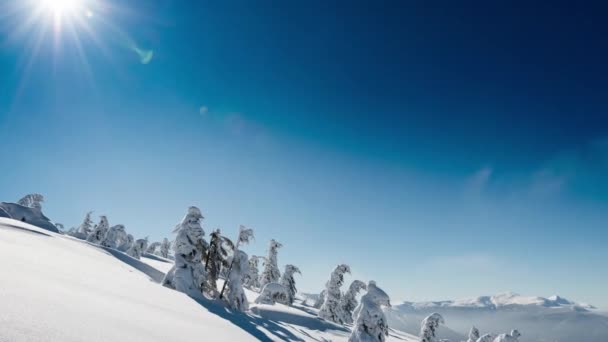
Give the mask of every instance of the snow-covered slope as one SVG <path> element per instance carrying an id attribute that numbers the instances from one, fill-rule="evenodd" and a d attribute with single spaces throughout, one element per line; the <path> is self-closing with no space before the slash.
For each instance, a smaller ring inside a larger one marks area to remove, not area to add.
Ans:
<path id="1" fill-rule="evenodd" d="M 318 319 L 315 310 L 300 304 L 294 307 L 259 305 L 252 305 L 249 313 L 232 312 L 218 301 L 196 301 L 181 293 L 162 287 L 158 283 L 170 265 L 165 259 L 151 256 L 140 261 L 119 252 L 95 246 L 83 241 L 49 231 L 15 220 L 0 218 L 0 341 L 59 341 L 63 342 L 82 341 L 92 342 L 127 341 L 253 341 L 346 341 L 350 333 L 349 329 Z M 394 330 L 388 341 L 414 342 L 417 338 Z M 249 298 L 252 302 L 256 294 L 248 291 Z"/>

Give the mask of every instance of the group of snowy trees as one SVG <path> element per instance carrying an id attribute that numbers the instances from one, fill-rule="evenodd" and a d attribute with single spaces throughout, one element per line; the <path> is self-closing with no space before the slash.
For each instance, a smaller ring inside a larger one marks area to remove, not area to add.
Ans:
<path id="1" fill-rule="evenodd" d="M 517 342 L 521 335 L 518 330 L 512 330 L 511 332 L 498 335 L 490 334 L 485 334 L 481 336 L 479 330 L 473 326 L 469 332 L 468 338 L 466 342 Z M 437 313 L 432 313 L 423 320 L 421 324 L 420 337 L 420 342 L 441 342 L 436 339 L 437 331 L 440 325 L 445 323 L 443 317 Z"/>
<path id="2" fill-rule="evenodd" d="M 118 250 L 124 252 L 134 258 L 139 259 L 145 253 L 156 254 L 168 259 L 171 243 L 166 238 L 161 242 L 156 242 L 148 247 L 148 238 L 134 240 L 133 236 L 127 233 L 124 225 L 120 224 L 116 225 L 110 227 L 107 216 L 101 215 L 99 223 L 94 224 L 91 217 L 93 212 L 88 212 L 83 221 L 78 227 L 74 227 L 67 231 L 66 234 L 101 246 Z"/>

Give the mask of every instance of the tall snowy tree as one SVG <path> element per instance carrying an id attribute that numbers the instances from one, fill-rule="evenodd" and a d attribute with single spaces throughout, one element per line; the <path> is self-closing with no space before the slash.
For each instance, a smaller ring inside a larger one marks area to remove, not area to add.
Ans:
<path id="1" fill-rule="evenodd" d="M 326 289 L 323 289 L 320 293 L 318 297 L 314 303 L 313 307 L 320 309 L 325 301 L 326 293 L 327 293 Z"/>
<path id="2" fill-rule="evenodd" d="M 169 253 L 171 248 L 171 244 L 169 240 L 166 238 L 164 238 L 160 246 L 160 255 L 164 258 L 169 258 Z"/>
<path id="3" fill-rule="evenodd" d="M 102 215 L 101 217 L 100 215 L 100 221 L 93 229 L 89 234 L 86 239 L 89 242 L 96 244 L 100 244 L 104 240 L 107 233 L 109 229 L 109 225 L 107 217 Z"/>
<path id="4" fill-rule="evenodd" d="M 265 258 L 253 255 L 249 258 L 248 265 L 248 272 L 244 275 L 243 279 L 243 283 L 245 287 L 253 290 L 260 290 L 259 275 L 259 260 Z"/>
<path id="5" fill-rule="evenodd" d="M 127 236 L 124 225 L 118 225 L 113 226 L 109 229 L 104 239 L 101 244 L 103 246 L 115 249 L 123 243 L 127 238 Z"/>
<path id="6" fill-rule="evenodd" d="M 117 250 L 121 251 L 126 253 L 133 245 L 135 242 L 135 241 L 134 237 L 130 234 L 126 234 L 126 236 L 124 240 L 117 246 Z"/>
<path id="7" fill-rule="evenodd" d="M 36 193 L 32 193 L 25 196 L 18 201 L 17 204 L 27 207 L 41 210 L 42 208 L 41 203 L 44 202 L 44 196 L 40 194 Z"/>
<path id="8" fill-rule="evenodd" d="M 470 329 L 467 342 L 476 342 L 480 337 L 480 333 L 478 329 L 474 326 Z"/>
<path id="9" fill-rule="evenodd" d="M 440 314 L 436 313 L 432 313 L 432 314 L 428 316 L 422 321 L 420 334 L 421 342 L 436 342 L 436 336 L 437 330 L 440 324 L 444 324 L 444 319 Z"/>
<path id="10" fill-rule="evenodd" d="M 231 272 L 229 273 L 227 281 L 227 293 L 226 297 L 230 306 L 235 310 L 244 311 L 248 310 L 249 307 L 247 298 L 243 289 L 242 279 L 244 274 L 248 273 L 248 257 L 246 253 L 237 249 L 236 249 L 232 257 L 230 262 L 232 266 Z"/>
<path id="11" fill-rule="evenodd" d="M 508 334 L 501 334 L 495 338 L 493 342 L 518 342 L 518 340 L 521 335 L 518 330 L 513 330 Z"/>
<path id="12" fill-rule="evenodd" d="M 140 259 L 146 250 L 148 246 L 148 239 L 147 237 L 143 239 L 137 239 L 132 245 L 125 253 L 136 259 Z"/>
<path id="13" fill-rule="evenodd" d="M 344 276 L 346 273 L 350 273 L 350 266 L 343 264 L 337 266 L 332 273 L 330 279 L 326 284 L 326 293 L 325 300 L 319 311 L 319 317 L 336 323 L 343 324 L 344 322 L 343 317 L 345 317 L 340 304 L 341 298 L 341 292 L 340 288 L 344 282 Z"/>
<path id="14" fill-rule="evenodd" d="M 177 234 L 174 246 L 175 257 L 175 261 L 174 265 L 164 278 L 162 284 L 168 287 L 187 294 L 191 296 L 201 298 L 202 294 L 203 285 L 206 281 L 206 272 L 202 261 L 204 250 L 208 248 L 207 242 L 203 239 L 204 233 L 200 222 L 205 218 L 197 207 L 191 206 L 181 223 L 176 226 L 174 230 Z"/>
<path id="15" fill-rule="evenodd" d="M 293 305 L 297 291 L 295 280 L 294 277 L 295 273 L 301 274 L 299 268 L 293 265 L 289 264 L 285 266 L 285 270 L 281 278 L 280 284 L 286 287 L 288 291 L 288 296 L 287 300 L 289 305 Z"/>
<path id="16" fill-rule="evenodd" d="M 233 249 L 233 256 L 237 254 L 239 246 L 242 244 L 247 244 L 254 238 L 254 234 L 253 229 L 248 228 L 243 225 L 239 225 L 239 231 L 236 244 Z M 229 263 L 230 265 L 227 270 L 224 270 L 224 274 L 226 279 L 230 279 L 232 270 L 237 259 L 233 257 L 231 262 Z M 228 281 L 224 283 L 224 284 L 220 293 L 220 299 L 222 299 L 227 285 Z M 240 276 L 241 285 L 238 285 L 242 288 L 242 281 L 243 273 L 241 273 Z"/>
<path id="17" fill-rule="evenodd" d="M 353 313 L 358 304 L 357 299 L 357 295 L 362 289 L 366 289 L 367 287 L 365 283 L 359 280 L 354 280 L 349 287 L 348 291 L 342 296 L 341 301 L 342 310 L 344 314 L 343 321 L 346 323 L 353 323 Z"/>
<path id="18" fill-rule="evenodd" d="M 205 262 L 207 275 L 207 281 L 205 287 L 206 292 L 211 296 L 215 297 L 219 294 L 217 286 L 217 280 L 219 279 L 222 267 L 229 267 L 228 257 L 230 252 L 234 249 L 234 245 L 232 241 L 226 237 L 222 235 L 220 229 L 216 229 L 210 233 L 210 239 L 208 251 L 203 260 Z"/>
<path id="19" fill-rule="evenodd" d="M 86 239 L 93 229 L 94 224 L 91 218 L 92 212 L 93 211 L 89 211 L 86 215 L 83 221 L 80 225 L 71 235 L 77 238 L 82 239 Z"/>
<path id="20" fill-rule="evenodd" d="M 390 298 L 383 290 L 378 287 L 374 281 L 370 281 L 367 287 L 367 293 L 361 298 L 361 302 L 357 307 L 354 313 L 355 317 L 355 324 L 348 342 L 383 342 L 389 333 L 389 329 L 387 320 L 382 309 L 383 306 L 390 307 Z"/>
<path id="21" fill-rule="evenodd" d="M 273 239 L 269 243 L 268 255 L 265 262 L 265 266 L 263 271 L 260 277 L 260 286 L 262 287 L 267 284 L 274 282 L 278 282 L 280 278 L 280 270 L 279 272 L 277 257 L 278 253 L 278 249 L 282 247 L 282 244 Z"/>

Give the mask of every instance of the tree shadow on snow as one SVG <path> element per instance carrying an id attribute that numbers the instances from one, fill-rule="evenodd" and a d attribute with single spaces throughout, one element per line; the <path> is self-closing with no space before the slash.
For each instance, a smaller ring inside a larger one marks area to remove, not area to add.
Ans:
<path id="1" fill-rule="evenodd" d="M 173 264 L 174 262 L 173 260 L 169 260 L 153 254 L 145 253 L 141 256 L 143 257 L 154 260 L 162 262 L 169 263 Z"/>
<path id="2" fill-rule="evenodd" d="M 266 335 L 266 333 L 257 328 L 261 326 L 277 338 L 284 341 L 304 341 L 303 339 L 295 335 L 290 331 L 273 321 L 263 317 L 257 317 L 241 312 L 234 310 L 234 311 L 227 308 L 224 304 L 225 303 L 218 300 L 206 300 L 190 297 L 210 312 L 229 321 L 233 324 L 239 327 L 260 341 L 273 341 L 275 340 Z"/>
<path id="3" fill-rule="evenodd" d="M 252 311 L 258 314 L 265 319 L 273 321 L 279 321 L 287 324 L 304 327 L 309 330 L 326 331 L 330 330 L 333 331 L 350 332 L 350 330 L 344 327 L 324 320 L 318 317 L 313 313 L 302 310 L 301 311 L 314 315 L 313 317 L 306 315 L 301 315 L 291 314 L 279 311 L 269 310 L 259 307 L 255 307 Z M 297 306 L 292 308 L 300 309 Z"/>
<path id="4" fill-rule="evenodd" d="M 151 280 L 157 283 L 161 283 L 165 275 L 164 273 L 156 269 L 151 266 L 144 263 L 124 253 L 114 249 L 103 247 L 97 246 L 102 249 L 119 260 L 125 263 L 150 277 Z"/>

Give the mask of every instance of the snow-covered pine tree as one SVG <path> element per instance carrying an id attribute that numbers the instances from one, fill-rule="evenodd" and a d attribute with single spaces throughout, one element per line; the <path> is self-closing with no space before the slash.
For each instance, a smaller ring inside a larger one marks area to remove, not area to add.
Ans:
<path id="1" fill-rule="evenodd" d="M 91 218 L 92 212 L 93 211 L 89 211 L 86 215 L 83 221 L 75 230 L 76 231 L 69 235 L 71 235 L 77 238 L 85 240 L 91 232 L 93 230 L 93 226 L 94 224 Z"/>
<path id="2" fill-rule="evenodd" d="M 491 334 L 484 334 L 475 341 L 478 342 L 493 342 L 493 341 L 496 336 Z"/>
<path id="3" fill-rule="evenodd" d="M 164 258 L 169 258 L 169 254 L 171 246 L 171 245 L 170 241 L 166 238 L 164 238 L 160 246 L 160 255 Z"/>
<path id="4" fill-rule="evenodd" d="M 233 309 L 241 311 L 249 310 L 248 301 L 243 289 L 242 279 L 244 274 L 248 273 L 248 257 L 246 253 L 236 249 L 230 261 L 232 268 L 228 276 L 227 282 L 227 295 L 224 297 L 227 298 L 229 304 Z"/>
<path id="5" fill-rule="evenodd" d="M 358 304 L 357 299 L 357 295 L 362 289 L 366 289 L 367 287 L 365 283 L 359 280 L 354 280 L 349 287 L 348 291 L 342 296 L 341 301 L 342 310 L 344 314 L 343 321 L 346 323 L 353 323 L 353 313 Z"/>
<path id="6" fill-rule="evenodd" d="M 355 324 L 348 342 L 383 342 L 388 335 L 389 331 L 387 320 L 382 309 L 382 306 L 390 307 L 390 298 L 383 290 L 378 287 L 374 281 L 370 281 L 367 287 L 367 293 L 361 298 L 361 302 L 357 307 L 354 313 L 355 317 Z"/>
<path id="7" fill-rule="evenodd" d="M 518 330 L 513 330 L 508 334 L 501 334 L 496 337 L 493 342 L 518 342 L 518 339 L 521 335 Z"/>
<path id="8" fill-rule="evenodd" d="M 249 258 L 248 265 L 248 273 L 245 274 L 243 278 L 243 283 L 246 288 L 253 290 L 260 290 L 259 275 L 259 260 L 265 258 L 253 255 Z"/>
<path id="9" fill-rule="evenodd" d="M 141 257 L 147 249 L 148 245 L 148 239 L 147 237 L 143 239 L 137 239 L 133 244 L 125 253 L 136 259 L 140 259 Z"/>
<path id="10" fill-rule="evenodd" d="M 159 249 L 161 245 L 161 242 L 152 242 L 154 243 L 150 244 L 146 250 L 147 255 L 148 254 L 152 254 L 153 255 L 157 254 L 157 249 Z"/>
<path id="11" fill-rule="evenodd" d="M 127 238 L 127 236 L 124 225 L 118 225 L 113 226 L 109 229 L 104 239 L 101 244 L 102 246 L 115 249 L 123 243 Z"/>
<path id="12" fill-rule="evenodd" d="M 174 230 L 177 234 L 174 245 L 175 259 L 174 265 L 165 276 L 162 283 L 165 286 L 198 298 L 202 298 L 202 287 L 206 280 L 206 272 L 202 260 L 204 250 L 209 247 L 204 239 L 204 232 L 200 223 L 204 218 L 200 210 L 197 207 L 191 206 L 181 223 L 176 226 Z"/>
<path id="13" fill-rule="evenodd" d="M 109 225 L 108 220 L 106 216 L 102 215 L 101 217 L 100 215 L 100 222 L 96 225 L 95 226 L 89 234 L 86 239 L 89 242 L 96 244 L 100 244 L 104 240 L 107 233 L 109 229 Z"/>
<path id="14" fill-rule="evenodd" d="M 319 309 L 320 309 L 323 304 L 324 303 L 327 291 L 324 288 L 320 293 L 318 297 L 314 303 L 313 307 Z"/>
<path id="15" fill-rule="evenodd" d="M 230 252 L 234 250 L 234 245 L 231 240 L 221 234 L 220 228 L 210 232 L 210 238 L 209 247 L 206 255 L 203 260 L 205 264 L 205 268 L 207 273 L 207 280 L 205 285 L 205 289 L 208 294 L 216 298 L 219 294 L 217 286 L 217 280 L 219 279 L 222 267 L 229 267 L 228 257 Z"/>
<path id="16" fill-rule="evenodd" d="M 476 342 L 480 337 L 480 333 L 478 329 L 474 326 L 472 326 L 469 332 L 468 338 L 467 342 Z"/>
<path id="17" fill-rule="evenodd" d="M 432 313 L 432 314 L 428 316 L 422 321 L 420 334 L 421 342 L 436 342 L 436 333 L 438 328 L 440 324 L 444 324 L 444 319 L 440 314 L 436 313 Z"/>
<path id="18" fill-rule="evenodd" d="M 278 263 L 277 259 L 278 249 L 282 247 L 282 244 L 277 241 L 272 239 L 269 244 L 268 255 L 265 262 L 265 266 L 263 271 L 260 277 L 260 286 L 264 287 L 267 283 L 278 282 L 280 278 L 280 272 L 278 267 Z"/>
<path id="19" fill-rule="evenodd" d="M 345 323 L 343 320 L 344 314 L 340 305 L 341 297 L 341 292 L 340 288 L 344 282 L 344 273 L 350 273 L 350 266 L 343 264 L 336 267 L 332 273 L 330 279 L 326 284 L 326 293 L 324 302 L 319 311 L 319 317 L 320 317 L 326 320 L 341 324 Z"/>
<path id="20" fill-rule="evenodd" d="M 17 204 L 27 207 L 41 210 L 42 208 L 41 203 L 44 202 L 44 196 L 40 194 L 36 193 L 32 193 L 25 196 L 18 201 Z"/>
<path id="21" fill-rule="evenodd" d="M 131 248 L 135 241 L 134 237 L 130 234 L 126 234 L 126 236 L 124 240 L 118 245 L 117 250 L 118 250 L 125 253 Z"/>
<path id="22" fill-rule="evenodd" d="M 289 264 L 285 266 L 285 270 L 281 278 L 280 284 L 286 287 L 288 291 L 288 296 L 287 301 L 289 305 L 293 305 L 297 291 L 296 285 L 294 277 L 295 273 L 301 274 L 299 268 L 293 265 Z"/>

